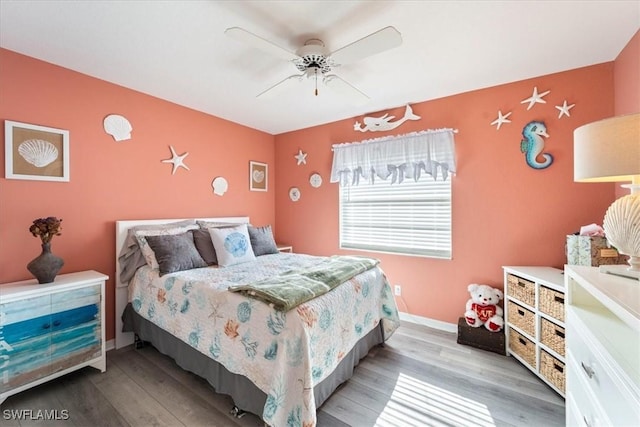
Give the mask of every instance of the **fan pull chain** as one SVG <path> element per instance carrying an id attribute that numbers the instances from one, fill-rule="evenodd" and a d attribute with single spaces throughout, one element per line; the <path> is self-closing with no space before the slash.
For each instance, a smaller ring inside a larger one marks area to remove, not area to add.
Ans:
<path id="1" fill-rule="evenodd" d="M 318 80 L 317 77 L 317 67 L 315 70 L 315 96 L 318 96 L 318 91 L 317 84 Z"/>

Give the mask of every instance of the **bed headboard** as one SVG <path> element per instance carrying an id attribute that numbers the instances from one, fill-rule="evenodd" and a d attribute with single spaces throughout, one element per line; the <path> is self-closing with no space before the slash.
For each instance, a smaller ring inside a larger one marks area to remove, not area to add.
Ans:
<path id="1" fill-rule="evenodd" d="M 116 263 L 115 286 L 115 317 L 116 327 L 115 331 L 116 335 L 115 344 L 116 349 L 126 346 L 134 342 L 134 334 L 130 332 L 122 332 L 122 328 L 123 324 L 121 316 L 128 302 L 128 291 L 127 284 L 120 283 L 120 266 L 118 262 L 118 257 L 127 236 L 128 230 L 132 227 L 140 225 L 151 225 L 162 224 L 180 221 L 189 219 L 216 222 L 235 223 L 249 223 L 249 217 L 228 217 L 194 218 L 164 219 L 132 220 L 124 220 L 116 221 L 116 248 L 115 257 Z"/>

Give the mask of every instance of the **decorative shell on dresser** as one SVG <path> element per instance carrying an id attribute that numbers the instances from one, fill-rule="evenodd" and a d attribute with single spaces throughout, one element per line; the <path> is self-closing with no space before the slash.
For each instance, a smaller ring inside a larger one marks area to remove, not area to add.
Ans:
<path id="1" fill-rule="evenodd" d="M 630 194 L 617 199 L 608 209 L 604 218 L 603 225 L 608 241 L 617 248 L 619 252 L 631 256 L 631 260 L 629 262 L 633 268 L 634 263 L 640 261 L 637 257 L 640 255 L 640 194 Z"/>
<path id="2" fill-rule="evenodd" d="M 43 167 L 48 165 L 57 159 L 59 154 L 55 145 L 47 141 L 38 139 L 33 139 L 22 142 L 18 147 L 18 152 L 27 162 L 37 167 Z"/>
<path id="3" fill-rule="evenodd" d="M 120 115 L 112 114 L 106 117 L 103 122 L 103 125 L 105 132 L 112 136 L 114 140 L 119 142 L 121 141 L 130 139 L 131 137 L 132 126 L 128 120 L 124 117 Z"/>

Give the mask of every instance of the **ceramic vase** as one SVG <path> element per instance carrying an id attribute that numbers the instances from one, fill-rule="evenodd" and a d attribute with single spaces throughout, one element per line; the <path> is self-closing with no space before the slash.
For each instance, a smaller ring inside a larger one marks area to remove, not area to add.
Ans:
<path id="1" fill-rule="evenodd" d="M 50 283 L 53 282 L 57 274 L 64 264 L 64 261 L 59 257 L 55 255 L 51 252 L 51 243 L 42 243 L 42 253 L 28 264 L 27 268 L 40 284 Z"/>

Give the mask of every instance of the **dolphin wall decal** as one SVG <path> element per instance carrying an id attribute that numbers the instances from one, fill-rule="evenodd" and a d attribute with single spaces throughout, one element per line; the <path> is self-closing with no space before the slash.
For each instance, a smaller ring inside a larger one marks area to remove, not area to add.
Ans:
<path id="1" fill-rule="evenodd" d="M 394 122 L 390 121 L 396 117 L 385 114 L 379 118 L 371 117 L 364 117 L 363 120 L 365 126 L 363 128 L 360 122 L 356 121 L 354 125 L 354 130 L 362 132 L 371 131 L 387 131 L 395 129 L 408 120 L 418 120 L 422 118 L 414 114 L 411 107 L 407 103 L 404 116 L 400 119 Z"/>

